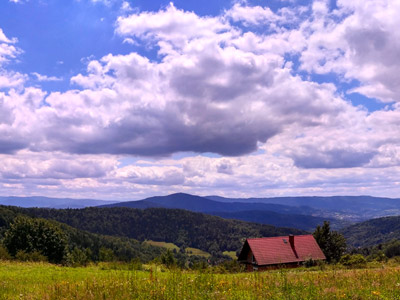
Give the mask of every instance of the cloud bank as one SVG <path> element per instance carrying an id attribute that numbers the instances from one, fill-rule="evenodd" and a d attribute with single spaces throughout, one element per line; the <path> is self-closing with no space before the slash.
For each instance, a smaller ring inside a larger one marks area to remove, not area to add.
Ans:
<path id="1" fill-rule="evenodd" d="M 9 64 L 17 60 L 22 52 L 16 38 L 8 38 L 0 28 L 0 156 L 2 160 L 0 180 L 5 192 L 21 190 L 39 192 L 47 188 L 69 196 L 74 195 L 113 198 L 126 198 L 132 193 L 137 196 L 177 191 L 245 196 L 253 195 L 366 193 L 394 196 L 398 191 L 396 177 L 399 171 L 399 81 L 396 70 L 400 68 L 400 35 L 394 28 L 399 26 L 400 1 L 338 1 L 333 9 L 327 1 L 315 1 L 305 6 L 286 6 L 274 11 L 270 8 L 237 3 L 217 16 L 201 16 L 178 8 L 171 4 L 157 11 L 144 11 L 125 9 L 115 23 L 115 35 L 133 46 L 129 54 L 108 54 L 87 63 L 86 71 L 70 77 L 71 88 L 66 91 L 46 91 L 43 87 L 27 85 L 28 75 L 13 71 Z M 382 110 L 369 110 L 364 106 L 355 106 L 349 99 L 354 92 L 388 105 Z M 31 72 L 38 82 L 59 81 L 58 77 Z M 134 50 L 137 44 L 157 53 L 155 58 Z M 330 76 L 331 80 L 312 80 L 319 76 Z M 126 165 L 123 161 L 134 156 L 135 162 Z M 181 153 L 189 153 L 188 157 L 178 158 Z"/>

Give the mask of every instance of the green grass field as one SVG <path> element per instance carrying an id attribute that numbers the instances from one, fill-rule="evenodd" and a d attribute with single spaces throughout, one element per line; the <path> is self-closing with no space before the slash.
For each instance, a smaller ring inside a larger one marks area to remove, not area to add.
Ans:
<path id="1" fill-rule="evenodd" d="M 204 251 L 196 248 L 194 248 L 189 247 L 185 249 L 187 254 L 191 255 L 195 255 L 199 256 L 206 257 L 206 258 L 211 256 L 210 253 Z"/>
<path id="2" fill-rule="evenodd" d="M 143 243 L 146 243 L 150 245 L 164 248 L 168 249 L 172 251 L 173 250 L 179 251 L 180 250 L 178 246 L 172 243 L 163 242 L 148 240 L 147 240 Z M 185 249 L 187 254 L 191 255 L 195 255 L 199 256 L 208 257 L 210 256 L 210 253 L 204 251 L 196 248 L 194 248 L 189 247 Z"/>
<path id="3" fill-rule="evenodd" d="M 25 263 L 0 261 L 0 299 L 239 299 L 371 299 L 400 299 L 400 268 L 396 266 L 381 266 L 374 268 L 349 270 L 330 268 L 326 270 L 309 269 L 279 270 L 260 273 L 216 274 L 204 272 L 173 270 L 161 271 L 160 267 L 146 266 L 147 270 L 142 271 L 118 270 L 109 268 L 114 265 L 103 264 L 81 268 L 74 268 L 57 266 L 45 263 Z"/>
<path id="4" fill-rule="evenodd" d="M 153 246 L 160 247 L 168 249 L 172 251 L 173 250 L 179 251 L 179 247 L 172 243 L 163 242 L 148 240 L 147 239 L 144 243 L 148 244 Z"/>
<path id="5" fill-rule="evenodd" d="M 237 259 L 237 256 L 235 251 L 225 251 L 224 250 L 223 255 L 226 255 L 232 258 L 233 259 Z"/>

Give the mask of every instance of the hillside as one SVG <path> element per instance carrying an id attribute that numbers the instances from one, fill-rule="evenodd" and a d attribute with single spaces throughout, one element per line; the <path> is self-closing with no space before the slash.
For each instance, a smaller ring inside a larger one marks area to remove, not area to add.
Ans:
<path id="1" fill-rule="evenodd" d="M 220 202 L 197 196 L 181 193 L 164 196 L 152 197 L 138 201 L 121 202 L 102 206 L 100 207 L 126 207 L 143 209 L 146 208 L 172 208 L 183 209 L 195 212 L 201 212 L 229 219 L 234 219 L 271 225 L 279 227 L 289 227 L 312 231 L 325 220 L 329 220 L 333 228 L 341 228 L 349 223 L 331 218 L 316 217 L 311 214 L 324 215 L 319 211 L 306 206 L 298 207 L 277 204 L 257 203 L 246 203 L 236 202 L 228 203 Z"/>
<path id="2" fill-rule="evenodd" d="M 387 216 L 400 215 L 400 199 L 368 196 L 339 196 L 323 197 L 319 196 L 301 197 L 284 197 L 262 198 L 228 198 L 217 196 L 208 196 L 204 198 L 216 201 L 227 203 L 243 202 L 244 203 L 259 203 L 278 204 L 296 207 L 301 207 L 303 206 L 310 207 L 321 212 L 323 217 L 329 217 L 356 222 L 363 221 L 369 219 Z"/>
<path id="3" fill-rule="evenodd" d="M 374 219 L 370 220 L 347 227 L 341 230 L 341 232 L 345 237 L 349 246 L 358 247 L 366 247 L 375 245 L 391 241 L 393 239 L 400 239 L 400 216 L 396 216 L 392 217 L 386 217 Z"/>
<path id="4" fill-rule="evenodd" d="M 20 212 L 29 216 L 55 220 L 85 231 L 106 235 L 132 238 L 141 241 L 148 240 L 170 242 L 180 246 L 197 248 L 210 253 L 215 253 L 225 251 L 236 251 L 240 249 L 245 238 L 252 237 L 262 237 L 304 233 L 304 231 L 286 228 L 279 228 L 272 226 L 233 220 L 227 220 L 214 216 L 175 209 L 153 208 L 146 209 L 116 208 L 61 209 L 17 208 L 9 208 L 16 212 Z"/>
<path id="5" fill-rule="evenodd" d="M 233 219 L 257 223 L 262 224 L 268 224 L 273 225 L 279 227 L 285 227 L 296 228 L 312 232 L 319 225 L 323 224 L 324 221 L 328 220 L 332 224 L 331 228 L 335 229 L 339 227 L 342 227 L 342 223 L 336 220 L 305 215 L 285 214 L 275 213 L 277 212 L 263 211 L 252 210 L 250 211 L 228 212 L 210 212 L 209 214 L 221 217 L 227 219 Z"/>
<path id="6" fill-rule="evenodd" d="M 235 202 L 227 203 L 211 200 L 203 197 L 182 193 L 176 193 L 165 196 L 156 196 L 137 201 L 128 201 L 115 203 L 101 206 L 102 207 L 119 207 L 142 208 L 151 208 L 155 207 L 172 208 L 184 209 L 196 212 L 202 212 L 204 213 L 221 211 L 226 212 L 233 212 L 255 210 L 261 210 L 292 214 L 299 214 L 310 215 L 316 211 L 309 207 L 295 207 L 278 204 L 255 203 Z"/>
<path id="7" fill-rule="evenodd" d="M 146 244 L 144 244 L 134 239 L 108 236 L 92 233 L 74 228 L 68 225 L 55 221 L 51 221 L 63 231 L 66 236 L 69 250 L 71 250 L 75 247 L 82 249 L 90 248 L 94 259 L 98 258 L 99 251 L 101 247 L 112 249 L 115 255 L 119 260 L 128 261 L 134 258 L 139 258 L 143 261 L 149 261 L 157 257 L 162 253 L 162 249 Z M 0 241 L 7 228 L 14 220 L 18 216 L 23 215 L 28 216 L 25 212 L 18 208 L 14 207 L 10 207 L 0 206 Z"/>
<path id="8" fill-rule="evenodd" d="M 172 195 L 151 197 L 142 200 L 118 202 L 116 201 L 106 201 L 90 199 L 78 199 L 37 197 L 0 197 L 0 204 L 27 207 L 70 208 L 80 208 L 92 206 L 111 207 L 120 206 L 143 209 L 156 207 L 185 209 L 190 211 L 207 213 L 249 211 L 265 211 L 283 214 L 298 215 L 305 215 L 330 220 L 332 227 L 337 229 L 352 223 L 364 221 L 369 219 L 387 216 L 400 215 L 400 199 L 365 196 L 342 196 L 322 197 L 318 196 L 296 197 L 247 198 L 228 198 L 217 196 L 211 196 L 203 197 L 181 193 L 177 193 Z M 280 225 L 291 226 L 291 223 L 284 224 L 269 222 L 276 226 Z M 307 228 L 308 225 L 299 223 L 299 228 Z M 249 219 L 249 221 L 258 221 L 255 219 Z"/>

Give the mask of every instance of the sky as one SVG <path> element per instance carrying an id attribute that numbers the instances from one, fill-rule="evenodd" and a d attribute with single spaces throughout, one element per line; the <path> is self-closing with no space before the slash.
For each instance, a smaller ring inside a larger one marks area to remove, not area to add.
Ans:
<path id="1" fill-rule="evenodd" d="M 400 30 L 400 0 L 269 0 L 227 1 L 181 0 L 173 2 L 152 0 L 1 0 L 0 5 L 0 196 L 40 196 L 124 200 L 131 200 L 177 192 L 234 197 L 364 195 L 400 197 Z"/>

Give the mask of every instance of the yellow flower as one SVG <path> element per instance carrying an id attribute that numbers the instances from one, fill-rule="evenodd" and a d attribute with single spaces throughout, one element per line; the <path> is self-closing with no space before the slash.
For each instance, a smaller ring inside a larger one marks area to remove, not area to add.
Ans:
<path id="1" fill-rule="evenodd" d="M 380 292 L 378 291 L 372 291 L 372 294 L 375 296 L 379 296 L 380 294 Z"/>

